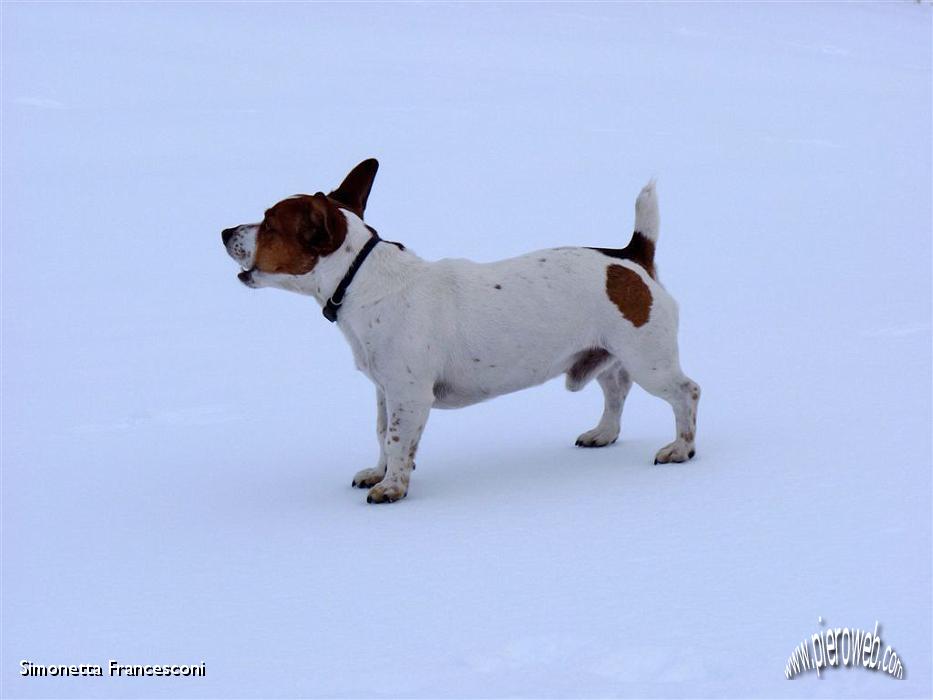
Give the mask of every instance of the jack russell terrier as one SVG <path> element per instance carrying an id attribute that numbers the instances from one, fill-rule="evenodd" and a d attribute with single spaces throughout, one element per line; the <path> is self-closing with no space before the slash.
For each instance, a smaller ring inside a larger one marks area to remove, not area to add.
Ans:
<path id="1" fill-rule="evenodd" d="M 326 318 L 337 325 L 351 346 L 357 368 L 375 383 L 380 456 L 376 466 L 356 473 L 352 485 L 368 489 L 368 503 L 394 502 L 407 496 L 416 451 L 431 408 L 455 409 L 539 384 L 564 373 L 568 390 L 579 391 L 594 377 L 604 392 L 604 411 L 597 426 L 576 438 L 578 447 L 601 447 L 616 442 L 623 404 L 633 381 L 672 405 L 676 424 L 676 439 L 656 452 L 655 463 L 683 462 L 694 457 L 699 386 L 680 369 L 677 340 L 678 309 L 675 301 L 658 280 L 654 259 L 659 227 L 657 198 L 653 181 L 637 196 L 634 233 L 625 248 L 560 247 L 484 264 L 461 259 L 423 260 L 401 244 L 384 241 L 362 219 L 379 163 L 372 158 L 357 165 L 334 192 L 289 197 L 267 210 L 261 223 L 240 225 L 221 232 L 227 253 L 242 267 L 238 279 L 251 288 L 276 287 L 316 298 Z"/>

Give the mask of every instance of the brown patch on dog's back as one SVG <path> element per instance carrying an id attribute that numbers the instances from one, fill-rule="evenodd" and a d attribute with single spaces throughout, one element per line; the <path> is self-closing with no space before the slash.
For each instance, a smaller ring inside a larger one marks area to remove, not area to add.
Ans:
<path id="1" fill-rule="evenodd" d="M 649 319 L 653 299 L 650 289 L 638 274 L 629 268 L 619 265 L 610 265 L 607 269 L 606 291 L 609 298 L 619 309 L 623 315 L 636 327 L 644 325 Z"/>
<path id="2" fill-rule="evenodd" d="M 301 275 L 311 271 L 320 257 L 331 254 L 343 244 L 347 230 L 346 219 L 334 204 L 322 195 L 303 195 L 281 201 L 268 210 L 257 234 L 255 267 L 262 272 Z"/>

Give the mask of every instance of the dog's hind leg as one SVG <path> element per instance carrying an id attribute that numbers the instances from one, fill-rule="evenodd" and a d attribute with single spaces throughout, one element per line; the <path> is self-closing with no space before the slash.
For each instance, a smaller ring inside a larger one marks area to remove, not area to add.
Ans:
<path id="1" fill-rule="evenodd" d="M 614 443 L 619 436 L 621 415 L 625 400 L 631 387 L 632 381 L 628 373 L 620 362 L 615 362 L 605 369 L 597 376 L 597 381 L 604 392 L 604 409 L 601 419 L 596 427 L 580 435 L 576 441 L 576 446 L 587 447 L 601 447 Z"/>
<path id="2" fill-rule="evenodd" d="M 384 478 L 387 467 L 387 459 L 385 447 L 387 426 L 387 415 L 384 392 L 377 388 L 377 436 L 379 443 L 380 457 L 376 467 L 359 471 L 353 478 L 352 486 L 362 488 L 369 488 L 380 482 Z"/>
<path id="3" fill-rule="evenodd" d="M 654 463 L 684 462 L 692 458 L 695 452 L 697 408 L 700 395 L 700 386 L 683 373 L 675 363 L 671 371 L 665 372 L 654 371 L 634 376 L 635 380 L 648 392 L 666 400 L 673 408 L 676 426 L 676 440 L 657 451 Z"/>

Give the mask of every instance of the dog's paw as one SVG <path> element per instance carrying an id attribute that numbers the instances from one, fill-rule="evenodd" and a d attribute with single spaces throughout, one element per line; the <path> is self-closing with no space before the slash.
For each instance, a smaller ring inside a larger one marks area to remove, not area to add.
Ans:
<path id="1" fill-rule="evenodd" d="M 685 462 L 692 458 L 695 454 L 695 449 L 693 445 L 682 440 L 678 440 L 662 448 L 657 453 L 653 464 L 662 464 L 674 462 L 679 463 Z"/>
<path id="2" fill-rule="evenodd" d="M 384 477 L 385 473 L 385 469 L 375 468 L 360 470 L 353 478 L 352 486 L 359 488 L 369 488 L 379 483 Z"/>
<path id="3" fill-rule="evenodd" d="M 615 442 L 619 435 L 619 429 L 607 429 L 598 427 L 581 434 L 576 440 L 575 445 L 581 447 L 601 447 L 609 445 Z"/>
<path id="4" fill-rule="evenodd" d="M 390 503 L 403 499 L 407 494 L 407 485 L 398 480 L 394 480 L 388 481 L 384 480 L 371 488 L 367 496 L 367 503 Z"/>

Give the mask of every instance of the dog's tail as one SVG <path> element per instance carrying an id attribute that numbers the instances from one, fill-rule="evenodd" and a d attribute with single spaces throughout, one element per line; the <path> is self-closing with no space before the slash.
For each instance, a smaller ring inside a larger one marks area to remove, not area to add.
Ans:
<path id="1" fill-rule="evenodd" d="M 659 230 L 659 212 L 654 178 L 643 187 L 636 200 L 636 214 L 633 234 L 627 246 L 619 251 L 621 257 L 627 258 L 642 266 L 652 278 L 657 279 L 657 273 L 654 261 L 655 251 Z"/>
<path id="2" fill-rule="evenodd" d="M 656 244 L 659 232 L 659 212 L 654 179 L 651 179 L 642 189 L 636 200 L 636 212 L 633 239 L 639 234 L 652 243 Z"/>

